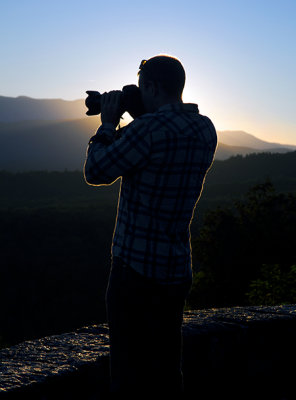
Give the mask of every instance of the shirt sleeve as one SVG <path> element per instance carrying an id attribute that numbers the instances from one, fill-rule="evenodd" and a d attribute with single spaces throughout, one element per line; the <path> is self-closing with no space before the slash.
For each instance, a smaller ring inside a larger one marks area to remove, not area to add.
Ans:
<path id="1" fill-rule="evenodd" d="M 90 139 L 87 151 L 86 160 L 84 166 L 84 177 L 87 183 L 91 185 L 110 185 L 120 177 L 126 174 L 131 173 L 136 170 L 143 168 L 149 162 L 151 144 L 148 124 L 145 119 L 140 117 L 131 123 L 118 134 L 114 127 L 107 125 L 102 125 L 94 136 Z"/>

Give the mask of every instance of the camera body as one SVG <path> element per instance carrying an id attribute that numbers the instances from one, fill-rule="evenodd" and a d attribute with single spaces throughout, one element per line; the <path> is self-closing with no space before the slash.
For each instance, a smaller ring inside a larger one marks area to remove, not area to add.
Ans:
<path id="1" fill-rule="evenodd" d="M 124 112 L 128 112 L 134 119 L 145 113 L 145 109 L 142 100 L 140 90 L 137 85 L 125 85 L 122 90 L 122 94 L 120 103 L 121 109 L 121 116 Z M 101 111 L 101 94 L 96 91 L 85 91 L 88 95 L 85 101 L 85 104 L 88 109 L 86 113 L 87 116 L 99 115 Z"/>

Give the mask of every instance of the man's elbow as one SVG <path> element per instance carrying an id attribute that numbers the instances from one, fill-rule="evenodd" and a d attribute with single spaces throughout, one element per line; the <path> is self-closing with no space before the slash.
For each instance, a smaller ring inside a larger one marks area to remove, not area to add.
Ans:
<path id="1" fill-rule="evenodd" d="M 84 176 L 85 181 L 88 185 L 95 186 L 96 186 L 100 185 L 100 182 L 99 182 L 92 177 L 88 176 L 85 173 Z"/>
<path id="2" fill-rule="evenodd" d="M 112 178 L 100 175 L 96 175 L 92 173 L 89 170 L 85 169 L 84 170 L 84 178 L 87 184 L 93 186 L 97 186 L 106 185 L 104 186 L 110 185 L 114 182 L 114 178 L 113 180 Z"/>

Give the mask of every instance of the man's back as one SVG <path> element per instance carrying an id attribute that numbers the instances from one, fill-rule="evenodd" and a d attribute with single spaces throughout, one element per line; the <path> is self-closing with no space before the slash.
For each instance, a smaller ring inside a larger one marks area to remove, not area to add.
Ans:
<path id="1" fill-rule="evenodd" d="M 133 122 L 123 131 L 122 136 L 111 145 L 104 158 L 96 161 L 103 165 L 106 173 L 110 175 L 109 182 L 122 175 L 122 179 L 116 226 L 114 232 L 112 251 L 113 256 L 121 257 L 124 262 L 146 277 L 152 278 L 159 283 L 177 283 L 191 278 L 191 255 L 189 227 L 195 205 L 201 193 L 205 175 L 212 163 L 217 143 L 216 131 L 211 121 L 206 117 L 199 114 L 197 105 L 178 103 L 164 106 L 154 113 L 144 115 Z"/>

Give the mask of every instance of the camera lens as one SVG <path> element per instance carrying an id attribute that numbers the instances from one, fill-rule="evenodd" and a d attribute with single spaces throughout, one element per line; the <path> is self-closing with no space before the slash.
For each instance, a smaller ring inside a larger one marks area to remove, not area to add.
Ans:
<path id="1" fill-rule="evenodd" d="M 86 113 L 86 115 L 90 116 L 91 115 L 96 115 L 100 114 L 101 110 L 101 95 L 99 92 L 95 91 L 87 91 L 85 92 L 89 95 L 88 96 L 85 101 L 85 104 L 88 109 L 88 110 Z"/>

